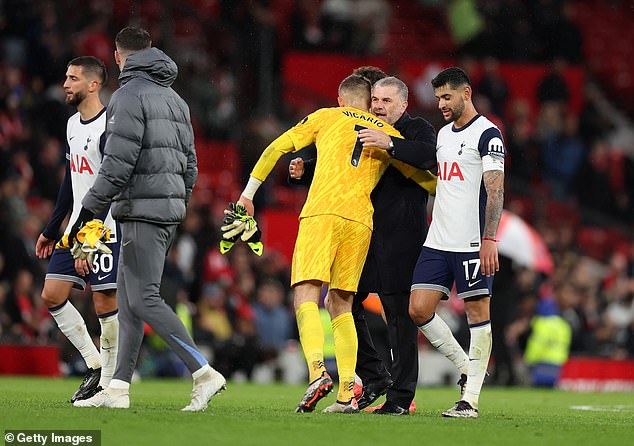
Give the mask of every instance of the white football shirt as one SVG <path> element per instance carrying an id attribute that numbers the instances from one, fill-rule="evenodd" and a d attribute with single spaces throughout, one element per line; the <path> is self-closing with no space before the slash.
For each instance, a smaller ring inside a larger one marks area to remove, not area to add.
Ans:
<path id="1" fill-rule="evenodd" d="M 82 207 L 81 201 L 85 195 L 94 183 L 101 166 L 105 142 L 106 116 L 105 107 L 98 115 L 88 121 L 82 121 L 79 111 L 69 118 L 67 124 L 67 150 L 66 157 L 70 163 L 71 181 L 73 197 L 72 213 L 64 233 L 68 234 L 70 230 L 70 224 L 76 220 Z M 116 241 L 116 226 L 109 210 L 103 223 L 111 229 L 110 243 Z"/>
<path id="2" fill-rule="evenodd" d="M 437 146 L 438 178 L 432 220 L 424 246 L 444 251 L 463 252 L 472 252 L 479 251 L 483 232 L 487 195 L 482 179 L 484 171 L 495 170 L 504 171 L 505 147 L 501 133 L 497 127 L 483 115 L 477 115 L 468 124 L 457 130 L 452 123 L 445 126 L 438 133 Z"/>

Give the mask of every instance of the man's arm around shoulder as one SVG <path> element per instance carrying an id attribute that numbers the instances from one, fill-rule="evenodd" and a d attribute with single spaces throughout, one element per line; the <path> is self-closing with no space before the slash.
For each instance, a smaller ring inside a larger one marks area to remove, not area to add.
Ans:
<path id="1" fill-rule="evenodd" d="M 407 164 L 423 169 L 433 169 L 436 165 L 436 134 L 435 130 L 431 124 L 422 118 L 414 118 L 408 120 L 403 126 L 398 128 L 405 139 L 396 138 L 392 138 L 393 147 L 390 152 L 392 157 Z"/>

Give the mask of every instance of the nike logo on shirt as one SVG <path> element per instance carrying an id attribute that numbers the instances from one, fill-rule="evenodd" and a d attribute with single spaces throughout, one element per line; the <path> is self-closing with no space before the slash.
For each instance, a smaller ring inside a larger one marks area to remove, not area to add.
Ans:
<path id="1" fill-rule="evenodd" d="M 474 282 L 468 282 L 468 287 L 471 287 L 477 284 L 477 283 L 481 282 L 482 279 L 480 279 Z"/>
<path id="2" fill-rule="evenodd" d="M 98 275 L 97 279 L 98 277 L 98 280 L 102 280 L 108 277 L 109 276 L 111 275 L 109 274 L 107 274 L 103 276 L 99 275 Z"/>

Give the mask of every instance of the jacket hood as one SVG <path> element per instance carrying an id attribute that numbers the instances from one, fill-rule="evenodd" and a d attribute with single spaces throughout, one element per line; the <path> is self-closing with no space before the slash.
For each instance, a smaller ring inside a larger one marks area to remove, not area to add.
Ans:
<path id="1" fill-rule="evenodd" d="M 133 78 L 140 77 L 144 78 L 165 87 L 170 87 L 176 79 L 178 72 L 178 68 L 175 62 L 161 50 L 157 48 L 150 48 L 131 54 L 126 60 L 124 68 L 119 76 L 120 85 L 123 85 Z"/>

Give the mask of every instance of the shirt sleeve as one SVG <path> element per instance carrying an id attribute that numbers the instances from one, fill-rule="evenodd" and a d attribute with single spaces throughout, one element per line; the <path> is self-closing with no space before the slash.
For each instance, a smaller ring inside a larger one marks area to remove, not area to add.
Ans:
<path id="1" fill-rule="evenodd" d="M 70 167 L 70 149 L 67 142 L 66 144 L 66 166 L 64 178 L 58 194 L 55 206 L 53 210 L 51 218 L 43 231 L 43 235 L 50 240 L 56 240 L 59 236 L 59 232 L 61 224 L 68 213 L 72 209 L 73 198 Z"/>
<path id="2" fill-rule="evenodd" d="M 505 147 L 501 133 L 497 127 L 491 127 L 482 133 L 478 146 L 483 165 L 483 171 L 497 170 L 504 171 Z"/>
<path id="3" fill-rule="evenodd" d="M 289 136 L 287 131 L 271 143 L 264 151 L 258 160 L 251 173 L 251 176 L 261 181 L 265 181 L 277 162 L 284 154 L 292 152 L 296 150 L 293 140 Z"/>
<path id="4" fill-rule="evenodd" d="M 295 147 L 299 149 L 303 148 L 315 142 L 317 134 L 323 125 L 328 113 L 328 109 L 321 109 L 312 113 L 303 119 L 296 125 L 287 131 L 286 133 L 291 139 Z"/>
<path id="5" fill-rule="evenodd" d="M 392 155 L 395 159 L 422 169 L 432 169 L 436 164 L 436 132 L 432 125 L 421 119 L 411 121 L 410 126 L 417 127 L 407 132 L 403 131 L 403 136 L 408 139 L 403 139 L 392 137 L 393 146 Z"/>

